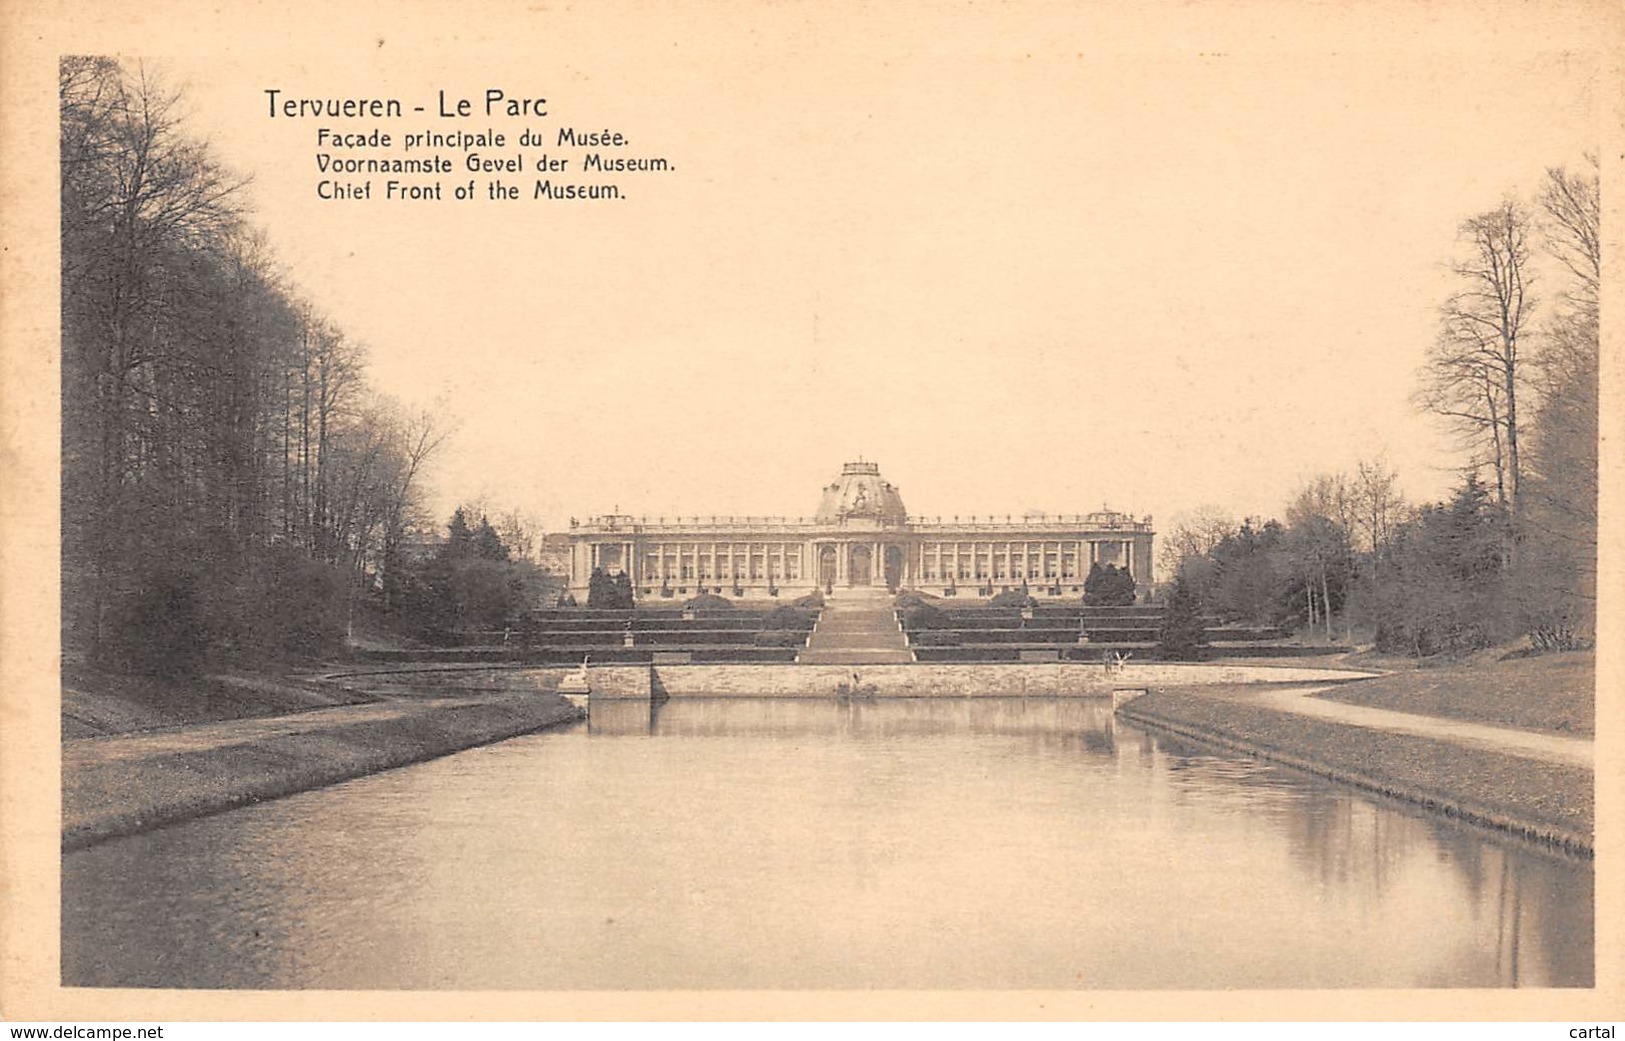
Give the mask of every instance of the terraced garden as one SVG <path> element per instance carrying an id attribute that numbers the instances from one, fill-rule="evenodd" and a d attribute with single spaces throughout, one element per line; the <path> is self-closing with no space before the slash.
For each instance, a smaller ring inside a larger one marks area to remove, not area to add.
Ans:
<path id="1" fill-rule="evenodd" d="M 531 664 L 578 664 L 588 657 L 593 663 L 745 663 L 794 661 L 818 618 L 818 609 L 781 606 L 684 610 L 678 607 L 607 610 L 563 608 L 533 611 L 519 626 L 504 630 L 460 632 L 443 637 L 435 648 L 370 652 L 363 656 L 376 660 L 409 661 L 498 661 Z"/>
<path id="2" fill-rule="evenodd" d="M 898 616 L 918 661 L 1034 661 L 1057 660 L 1098 661 L 1116 653 L 1144 660 L 1154 655 L 1164 609 L 1154 606 L 1093 607 L 1074 604 L 1011 608 L 980 606 L 900 607 Z M 1281 628 L 1226 625 L 1214 621 L 1205 627 L 1211 657 L 1293 657 L 1335 653 L 1347 648 L 1329 645 L 1304 645 L 1291 641 L 1287 632 Z"/>

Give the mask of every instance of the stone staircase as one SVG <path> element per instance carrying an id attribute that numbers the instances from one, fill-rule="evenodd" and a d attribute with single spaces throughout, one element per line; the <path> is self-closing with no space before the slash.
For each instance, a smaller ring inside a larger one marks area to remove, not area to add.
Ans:
<path id="1" fill-rule="evenodd" d="M 855 587 L 839 590 L 827 600 L 807 645 L 796 658 L 800 664 L 873 664 L 914 662 L 914 656 L 897 622 L 890 594 L 882 587 Z"/>

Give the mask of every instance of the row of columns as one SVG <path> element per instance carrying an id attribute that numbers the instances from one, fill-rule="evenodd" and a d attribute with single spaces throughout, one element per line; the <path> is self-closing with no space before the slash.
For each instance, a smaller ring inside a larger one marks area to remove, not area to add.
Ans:
<path id="1" fill-rule="evenodd" d="M 1148 555 L 1144 548 L 1137 550 L 1135 540 L 946 540 L 920 543 L 911 562 L 917 576 L 932 581 L 953 579 L 1012 580 L 1041 578 L 1081 580 L 1094 564 L 1108 562 L 1127 567 L 1140 579 L 1149 579 L 1149 560 L 1140 559 Z M 1070 553 L 1071 571 L 1067 571 L 1067 558 Z M 981 575 L 977 574 L 979 564 L 983 565 Z"/>
<path id="2" fill-rule="evenodd" d="M 834 547 L 836 564 L 835 585 L 846 586 L 852 581 L 851 560 L 854 546 L 866 546 L 870 556 L 869 585 L 885 585 L 886 551 L 898 541 L 813 539 L 806 541 L 667 541 L 639 544 L 633 541 L 593 542 L 580 546 L 580 585 L 593 568 L 619 566 L 627 570 L 635 585 L 646 586 L 669 582 L 730 582 L 736 580 L 760 582 L 770 579 L 807 585 L 824 584 L 823 563 L 825 548 Z M 1093 564 L 1111 562 L 1128 567 L 1141 584 L 1150 581 L 1150 536 L 1128 538 L 1053 540 L 997 540 L 907 539 L 901 578 L 904 585 L 977 579 L 977 562 L 983 565 L 982 581 L 1049 579 L 1081 581 Z M 1068 555 L 1071 559 L 1071 574 L 1065 574 Z M 752 577 L 751 563 L 758 563 L 758 572 Z M 702 560 L 707 574 L 701 578 Z"/>
<path id="3" fill-rule="evenodd" d="M 620 566 L 626 568 L 635 585 L 651 585 L 663 582 L 715 582 L 780 580 L 801 581 L 807 577 L 804 543 L 783 541 L 709 542 L 672 541 L 645 544 L 641 551 L 632 543 L 621 544 Z M 605 566 L 600 549 L 603 544 L 594 544 L 593 567 Z"/>

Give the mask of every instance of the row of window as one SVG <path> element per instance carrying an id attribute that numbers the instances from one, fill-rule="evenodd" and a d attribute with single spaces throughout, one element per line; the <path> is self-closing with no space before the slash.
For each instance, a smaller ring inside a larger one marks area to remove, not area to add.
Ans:
<path id="1" fill-rule="evenodd" d="M 1007 550 L 998 544 L 991 551 L 995 558 L 1009 557 L 1016 560 L 1025 557 L 1039 558 L 1044 556 L 1055 557 L 1058 551 L 1052 548 L 1023 550 L 1018 544 Z M 919 548 L 928 561 L 939 555 L 945 559 L 954 556 L 955 546 L 950 544 L 929 544 Z M 960 544 L 959 553 L 960 557 L 988 556 L 989 552 L 986 544 L 967 544 Z M 1075 547 L 1067 546 L 1061 551 L 1068 560 L 1081 556 Z M 1121 555 L 1103 545 L 1100 554 L 1102 558 Z"/>
<path id="2" fill-rule="evenodd" d="M 710 566 L 703 566 L 697 569 L 691 563 L 684 563 L 674 571 L 671 567 L 661 568 L 652 560 L 643 573 L 650 577 L 686 580 L 697 578 L 701 580 L 760 580 L 768 577 L 767 570 L 758 559 L 747 567 L 742 564 L 732 569 L 725 568 L 714 571 Z M 800 571 L 798 563 L 792 559 L 780 567 L 777 561 L 772 569 L 772 577 L 792 581 L 799 579 Z"/>
<path id="3" fill-rule="evenodd" d="M 986 568 L 974 568 L 967 562 L 962 562 L 957 571 L 957 578 L 983 580 L 990 577 L 995 580 L 1011 579 L 1018 580 L 1043 578 L 1048 579 L 1075 579 L 1079 577 L 1074 569 L 1067 568 L 1059 572 L 1053 567 L 1041 569 L 1037 568 L 1026 570 L 1019 568 L 1012 569 L 1007 577 L 1004 568 L 995 568 L 990 576 Z M 929 565 L 922 570 L 921 579 L 928 582 L 937 581 L 955 577 L 954 570 L 950 567 L 945 569 L 940 573 L 933 567 Z"/>

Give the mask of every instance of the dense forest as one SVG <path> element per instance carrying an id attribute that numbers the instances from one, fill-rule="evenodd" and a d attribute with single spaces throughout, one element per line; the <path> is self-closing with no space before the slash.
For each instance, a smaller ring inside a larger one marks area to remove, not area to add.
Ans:
<path id="1" fill-rule="evenodd" d="M 1235 521 L 1212 507 L 1186 514 L 1164 538 L 1161 563 L 1174 580 L 1168 596 L 1182 619 L 1203 610 L 1229 620 L 1289 625 L 1328 641 L 1369 639 L 1381 650 L 1422 656 L 1472 651 L 1526 636 L 1533 651 L 1588 647 L 1595 639 L 1600 248 L 1600 185 L 1594 162 L 1583 174 L 1550 168 L 1536 200 L 1504 199 L 1499 206 L 1462 222 L 1458 255 L 1451 262 L 1455 289 L 1440 305 L 1438 331 L 1419 376 L 1416 405 L 1438 417 L 1459 440 L 1461 481 L 1446 501 L 1413 506 L 1399 494 L 1399 476 L 1380 458 L 1361 461 L 1353 472 L 1317 476 L 1300 489 L 1280 519 Z M 1195 652 L 1187 637 L 1175 638 L 1184 654 Z"/>
<path id="2" fill-rule="evenodd" d="M 135 671 L 184 671 L 212 654 L 254 659 L 329 650 L 360 614 L 411 629 L 501 621 L 533 574 L 517 574 L 513 550 L 534 537 L 513 524 L 503 542 L 483 516 L 455 516 L 450 541 L 431 552 L 422 547 L 424 470 L 448 435 L 435 413 L 407 408 L 368 387 L 364 348 L 295 291 L 250 219 L 242 180 L 233 176 L 183 124 L 178 98 L 146 69 L 103 58 L 67 58 L 61 62 L 62 594 L 65 653 L 101 667 Z"/>

